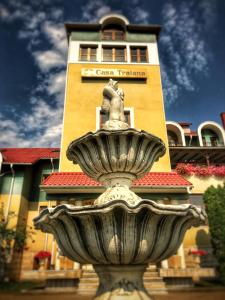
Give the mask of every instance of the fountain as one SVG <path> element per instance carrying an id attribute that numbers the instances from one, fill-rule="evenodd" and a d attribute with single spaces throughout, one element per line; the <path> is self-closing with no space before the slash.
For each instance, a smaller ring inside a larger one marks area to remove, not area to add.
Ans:
<path id="1" fill-rule="evenodd" d="M 205 213 L 199 208 L 191 204 L 175 205 L 168 205 L 158 204 L 154 201 L 142 199 L 129 189 L 133 180 L 141 177 L 149 171 L 154 163 L 165 153 L 165 146 L 161 139 L 142 130 L 137 130 L 129 127 L 125 121 L 123 104 L 124 94 L 117 82 L 110 79 L 108 84 L 104 88 L 102 109 L 108 113 L 109 119 L 99 131 L 88 133 L 70 143 L 67 152 L 67 158 L 76 164 L 78 163 L 85 174 L 100 182 L 106 187 L 106 191 L 95 200 L 94 205 L 81 206 L 65 205 L 60 205 L 53 209 L 49 208 L 42 211 L 39 216 L 34 219 L 35 228 L 53 234 L 63 254 L 72 260 L 84 264 L 92 264 L 99 278 L 99 285 L 95 299 L 143 299 L 151 299 L 143 285 L 143 275 L 149 263 L 156 263 L 168 258 L 177 251 L 183 239 L 186 230 L 193 226 L 204 224 L 206 217 Z"/>

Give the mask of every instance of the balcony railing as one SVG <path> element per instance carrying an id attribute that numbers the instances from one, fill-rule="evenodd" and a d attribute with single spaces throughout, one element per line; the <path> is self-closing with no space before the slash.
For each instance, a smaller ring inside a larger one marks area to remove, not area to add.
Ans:
<path id="1" fill-rule="evenodd" d="M 178 147 L 183 146 L 183 144 L 171 142 L 169 142 L 169 146 L 172 147 Z"/>
<path id="2" fill-rule="evenodd" d="M 209 142 L 204 142 L 203 145 L 205 147 L 223 147 L 224 145 L 224 143 L 220 142 L 213 142 L 215 143 Z"/>
<path id="3" fill-rule="evenodd" d="M 187 144 L 186 146 L 182 145 L 183 144 L 169 142 L 169 147 L 200 147 L 200 145 L 189 145 Z M 219 143 L 213 144 L 215 143 L 206 142 L 208 143 L 204 143 L 203 146 L 204 147 L 223 147 L 225 146 L 224 143 Z"/>

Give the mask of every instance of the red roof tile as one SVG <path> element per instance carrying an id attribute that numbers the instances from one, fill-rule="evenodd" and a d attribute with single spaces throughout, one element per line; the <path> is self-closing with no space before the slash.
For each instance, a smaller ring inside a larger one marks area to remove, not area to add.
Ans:
<path id="1" fill-rule="evenodd" d="M 181 126 L 189 126 L 193 124 L 189 122 L 188 122 L 179 122 L 177 123 Z"/>
<path id="2" fill-rule="evenodd" d="M 41 159 L 52 158 L 58 159 L 59 157 L 59 148 L 0 148 L 0 152 L 2 153 L 3 159 L 3 163 L 27 164 L 32 164 L 36 162 Z"/>
<path id="3" fill-rule="evenodd" d="M 68 187 L 68 186 L 72 187 L 86 186 L 90 187 L 101 186 L 101 184 L 89 178 L 88 176 L 81 172 L 54 172 L 44 180 L 42 184 L 45 187 L 57 187 L 61 186 Z M 192 184 L 180 175 L 175 172 L 149 172 L 142 178 L 134 181 L 133 184 L 134 187 L 147 186 L 164 187 L 168 187 L 191 186 Z"/>
<path id="4" fill-rule="evenodd" d="M 185 135 L 187 135 L 198 136 L 198 133 L 195 131 L 189 131 L 191 132 L 186 132 Z"/>

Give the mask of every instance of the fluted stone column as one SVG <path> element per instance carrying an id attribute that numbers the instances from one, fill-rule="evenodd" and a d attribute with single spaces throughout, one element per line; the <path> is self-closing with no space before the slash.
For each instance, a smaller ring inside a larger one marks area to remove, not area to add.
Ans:
<path id="1" fill-rule="evenodd" d="M 100 280 L 98 289 L 94 300 L 117 300 L 121 299 L 140 300 L 149 300 L 151 299 L 145 288 L 143 284 L 143 275 L 147 268 L 147 264 L 145 265 L 94 265 L 94 268 Z"/>

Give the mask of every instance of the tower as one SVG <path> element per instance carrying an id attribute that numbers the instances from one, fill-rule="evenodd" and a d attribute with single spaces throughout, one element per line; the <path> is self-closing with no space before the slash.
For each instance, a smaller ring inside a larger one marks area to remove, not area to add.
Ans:
<path id="1" fill-rule="evenodd" d="M 115 14 L 111 14 L 101 18 L 97 24 L 66 23 L 66 28 L 69 46 L 68 53 L 66 84 L 64 111 L 63 128 L 61 146 L 60 171 L 80 171 L 79 167 L 72 164 L 66 157 L 66 150 L 70 142 L 74 139 L 84 134 L 88 131 L 93 131 L 100 129 L 107 116 L 101 109 L 102 95 L 102 88 L 107 81 L 111 78 L 120 82 L 120 87 L 124 90 L 125 96 L 124 104 L 126 118 L 131 127 L 141 128 L 158 136 L 164 141 L 168 149 L 161 79 L 160 76 L 160 65 L 158 57 L 157 40 L 160 30 L 160 26 L 156 25 L 138 25 L 130 24 L 128 20 L 123 16 Z M 166 155 L 159 161 L 153 169 L 153 171 L 170 171 L 170 165 L 169 154 L 167 150 Z"/>

